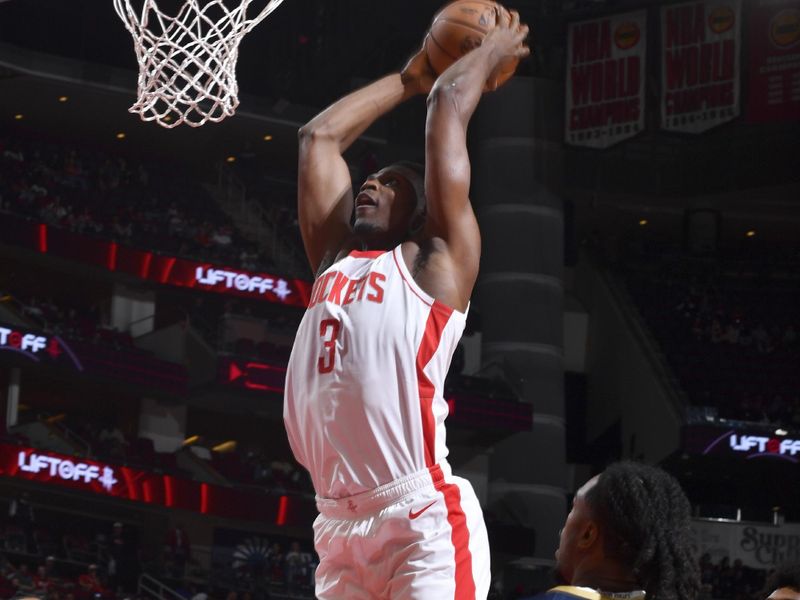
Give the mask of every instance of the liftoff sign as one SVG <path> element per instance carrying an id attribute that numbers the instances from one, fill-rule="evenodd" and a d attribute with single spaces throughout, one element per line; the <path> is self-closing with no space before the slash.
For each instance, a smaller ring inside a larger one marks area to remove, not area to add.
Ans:
<path id="1" fill-rule="evenodd" d="M 662 74 L 661 129 L 691 133 L 700 133 L 736 117 L 740 112 L 740 96 L 739 92 L 741 31 L 741 0 L 716 0 L 665 6 L 661 9 L 661 69 Z"/>
<path id="2" fill-rule="evenodd" d="M 571 145 L 605 148 L 639 133 L 644 128 L 644 78 L 646 58 L 646 11 L 638 11 L 569 24 L 568 32 L 568 53 L 566 83 L 565 141 Z"/>

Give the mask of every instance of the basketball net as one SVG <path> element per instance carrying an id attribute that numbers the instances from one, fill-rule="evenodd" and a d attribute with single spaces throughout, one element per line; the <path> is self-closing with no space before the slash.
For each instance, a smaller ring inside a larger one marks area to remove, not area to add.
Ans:
<path id="1" fill-rule="evenodd" d="M 235 71 L 240 40 L 281 4 L 282 0 L 269 0 L 267 5 L 257 16 L 247 19 L 246 12 L 253 0 L 186 0 L 176 16 L 169 16 L 160 10 L 155 0 L 145 0 L 140 12 L 133 9 L 132 4 L 135 0 L 114 0 L 115 9 L 133 38 L 139 68 L 137 101 L 129 108 L 129 112 L 138 114 L 143 121 L 154 121 L 165 128 L 173 128 L 183 123 L 197 128 L 209 121 L 218 122 L 234 114 L 239 102 Z M 236 5 L 230 10 L 227 5 Z"/>

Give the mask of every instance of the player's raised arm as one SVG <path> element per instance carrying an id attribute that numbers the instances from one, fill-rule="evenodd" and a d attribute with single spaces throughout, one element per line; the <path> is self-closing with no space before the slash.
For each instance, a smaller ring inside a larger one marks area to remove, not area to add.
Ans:
<path id="1" fill-rule="evenodd" d="M 316 274 L 322 262 L 337 255 L 350 231 L 350 217 L 353 209 L 352 186 L 347 165 L 342 156 L 343 152 L 377 119 L 411 96 L 429 91 L 433 81 L 422 64 L 425 55 L 417 54 L 402 74 L 391 74 L 347 95 L 326 109 L 299 130 L 298 214 L 300 227 L 307 256 L 313 270 Z"/>
<path id="2" fill-rule="evenodd" d="M 426 173 L 425 188 L 427 199 L 426 234 L 445 240 L 454 270 L 462 306 L 467 304 L 477 275 L 480 252 L 480 236 L 476 220 L 468 197 L 471 173 L 466 144 L 467 126 L 486 86 L 495 89 L 494 77 L 508 60 L 527 56 L 529 51 L 524 42 L 529 27 L 520 23 L 518 13 L 498 9 L 497 26 L 487 34 L 481 46 L 454 63 L 438 78 L 429 95 L 426 128 Z"/>

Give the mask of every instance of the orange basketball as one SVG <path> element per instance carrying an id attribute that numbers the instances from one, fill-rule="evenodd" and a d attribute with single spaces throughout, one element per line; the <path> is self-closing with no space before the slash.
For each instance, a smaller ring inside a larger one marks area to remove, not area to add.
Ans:
<path id="1" fill-rule="evenodd" d="M 435 17 L 424 42 L 425 50 L 432 67 L 436 73 L 440 74 L 461 57 L 480 45 L 488 32 L 495 27 L 495 12 L 498 4 L 490 0 L 456 0 L 442 9 Z M 519 61 L 515 58 L 502 65 L 498 77 L 498 85 L 502 84 L 514 74 Z"/>

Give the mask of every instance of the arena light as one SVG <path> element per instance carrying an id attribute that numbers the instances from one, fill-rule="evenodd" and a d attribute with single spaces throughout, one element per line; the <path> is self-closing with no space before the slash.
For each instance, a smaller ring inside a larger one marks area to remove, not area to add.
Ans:
<path id="1" fill-rule="evenodd" d="M 235 451 L 237 446 L 237 442 L 233 440 L 228 441 L 224 442 L 212 447 L 212 451 L 219 453 L 226 453 Z"/>
<path id="2" fill-rule="evenodd" d="M 185 439 L 182 443 L 183 446 L 188 446 L 192 445 L 196 443 L 200 440 L 200 436 L 198 435 L 194 435 Z"/>
<path id="3" fill-rule="evenodd" d="M 22 120 L 24 119 L 24 115 L 20 113 L 14 115 L 14 119 L 18 121 Z"/>
<path id="4" fill-rule="evenodd" d="M 640 226 L 644 226 L 648 225 L 649 221 L 648 220 L 643 218 L 644 219 L 640 219 L 638 223 Z"/>
<path id="5" fill-rule="evenodd" d="M 66 103 L 69 99 L 69 97 L 64 95 L 59 97 L 58 100 L 61 103 Z"/>
<path id="6" fill-rule="evenodd" d="M 236 157 L 234 156 L 229 156 L 225 159 L 227 163 L 233 163 L 236 161 Z"/>
<path id="7" fill-rule="evenodd" d="M 116 139 L 121 140 L 125 139 L 126 138 L 126 134 L 123 132 L 118 132 L 116 135 Z"/>
<path id="8" fill-rule="evenodd" d="M 746 232 L 746 237 L 751 238 L 756 236 L 756 231 L 751 229 Z"/>
<path id="9" fill-rule="evenodd" d="M 265 135 L 264 134 L 263 140 L 266 141 L 271 141 L 273 138 L 273 136 L 269 134 Z"/>

